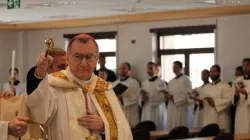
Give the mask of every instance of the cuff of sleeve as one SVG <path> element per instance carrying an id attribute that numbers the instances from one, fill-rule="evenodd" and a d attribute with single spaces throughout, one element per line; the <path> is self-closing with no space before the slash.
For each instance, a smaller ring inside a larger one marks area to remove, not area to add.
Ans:
<path id="1" fill-rule="evenodd" d="M 36 74 L 36 70 L 35 69 L 34 75 L 37 79 L 41 79 L 40 80 L 45 78 L 47 76 L 41 77 L 37 76 Z"/>
<path id="2" fill-rule="evenodd" d="M 8 138 L 8 125 L 9 121 L 0 121 L 1 124 L 0 125 L 1 132 L 0 133 L 1 134 L 0 137 L 1 140 L 7 140 Z"/>

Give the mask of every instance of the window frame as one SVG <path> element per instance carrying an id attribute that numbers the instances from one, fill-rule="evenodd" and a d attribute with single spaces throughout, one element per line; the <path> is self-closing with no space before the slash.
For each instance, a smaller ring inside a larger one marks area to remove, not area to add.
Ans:
<path id="1" fill-rule="evenodd" d="M 155 33 L 156 35 L 157 58 L 159 64 L 161 64 L 161 56 L 166 55 L 183 54 L 185 57 L 185 64 L 184 73 L 189 76 L 190 74 L 190 69 L 189 71 L 190 63 L 190 54 L 210 53 L 215 53 L 215 51 L 216 43 L 214 47 L 206 48 L 196 48 L 178 49 L 160 49 L 160 37 L 162 36 L 181 35 L 194 34 L 211 33 L 215 33 L 216 25 L 205 25 L 203 26 L 194 26 L 182 27 L 164 28 L 160 28 L 150 29 L 150 30 L 151 33 Z"/>

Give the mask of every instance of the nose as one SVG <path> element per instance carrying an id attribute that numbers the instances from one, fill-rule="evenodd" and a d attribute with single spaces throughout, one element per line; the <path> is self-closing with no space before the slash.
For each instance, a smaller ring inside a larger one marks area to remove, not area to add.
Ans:
<path id="1" fill-rule="evenodd" d="M 80 65 L 83 66 L 87 66 L 88 64 L 86 59 L 85 56 L 82 60 Z"/>

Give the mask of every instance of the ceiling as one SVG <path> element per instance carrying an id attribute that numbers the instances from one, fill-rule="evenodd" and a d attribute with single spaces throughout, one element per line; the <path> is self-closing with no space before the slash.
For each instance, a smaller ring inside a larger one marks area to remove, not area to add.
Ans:
<path id="1" fill-rule="evenodd" d="M 7 10 L 7 0 L 0 0 L 0 23 L 9 24 L 31 23 L 33 22 L 52 21 L 59 20 L 74 19 L 100 17 L 107 16 L 124 15 L 140 13 L 162 11 L 166 11 L 181 10 L 203 8 L 216 7 L 234 5 L 245 5 L 250 4 L 250 0 L 21 0 L 21 9 L 15 9 Z"/>

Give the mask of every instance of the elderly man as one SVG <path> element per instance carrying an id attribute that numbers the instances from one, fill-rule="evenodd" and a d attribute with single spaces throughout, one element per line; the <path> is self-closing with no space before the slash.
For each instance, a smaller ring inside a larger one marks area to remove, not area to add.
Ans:
<path id="1" fill-rule="evenodd" d="M 8 135 L 11 135 L 16 137 L 20 137 L 24 135 L 27 131 L 27 127 L 28 127 L 27 121 L 30 119 L 26 117 L 17 117 L 9 121 L 0 121 L 0 140 L 8 140 Z M 1 93 L 0 91 L 0 99 L 2 98 L 7 99 L 12 97 L 15 95 L 11 92 L 6 92 L 2 91 Z"/>
<path id="2" fill-rule="evenodd" d="M 107 140 L 133 140 L 129 125 L 110 84 L 94 75 L 93 73 L 98 60 L 99 53 L 96 41 L 90 36 L 85 34 L 81 34 L 73 38 L 70 42 L 67 49 L 69 66 L 67 69 L 52 74 L 46 75 L 49 66 L 53 61 L 49 54 L 46 58 L 45 53 L 41 54 L 37 62 L 37 68 L 34 73 L 39 84 L 37 88 L 27 97 L 27 103 L 36 121 L 49 127 L 49 139 L 52 140 L 80 140 L 78 139 L 100 140 L 100 133 L 104 132 Z"/>

